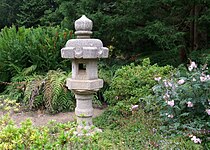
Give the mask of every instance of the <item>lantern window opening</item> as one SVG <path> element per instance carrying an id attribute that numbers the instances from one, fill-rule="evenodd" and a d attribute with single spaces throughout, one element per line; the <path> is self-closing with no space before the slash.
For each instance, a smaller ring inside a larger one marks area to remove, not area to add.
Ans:
<path id="1" fill-rule="evenodd" d="M 82 70 L 86 70 L 86 64 L 84 63 L 79 63 L 79 71 Z"/>

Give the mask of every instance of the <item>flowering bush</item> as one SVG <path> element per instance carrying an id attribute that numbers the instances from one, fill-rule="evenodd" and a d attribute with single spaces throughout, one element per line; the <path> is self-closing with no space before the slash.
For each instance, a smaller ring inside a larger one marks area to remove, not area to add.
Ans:
<path id="1" fill-rule="evenodd" d="M 185 133 L 189 134 L 195 138 L 191 140 L 197 143 L 202 143 L 195 135 L 206 137 L 210 132 L 210 120 L 209 122 L 210 114 L 210 76 L 208 73 L 208 69 L 207 65 L 202 66 L 199 68 L 195 62 L 191 62 L 188 68 L 181 66 L 177 69 L 176 73 L 170 78 L 166 79 L 161 79 L 161 77 L 156 77 L 155 79 L 159 84 L 153 87 L 153 89 L 156 98 L 161 108 L 161 118 L 164 120 L 163 129 L 167 129 L 167 131 L 172 131 L 176 133 Z"/>

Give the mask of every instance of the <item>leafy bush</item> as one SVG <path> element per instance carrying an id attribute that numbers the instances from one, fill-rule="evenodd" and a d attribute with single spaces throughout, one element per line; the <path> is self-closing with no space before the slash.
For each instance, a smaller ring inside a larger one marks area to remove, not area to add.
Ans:
<path id="1" fill-rule="evenodd" d="M 109 58 L 108 59 L 100 61 L 98 67 L 99 68 L 98 75 L 99 73 L 99 78 L 103 79 L 104 83 L 103 88 L 102 88 L 99 90 L 96 98 L 98 98 L 102 103 L 104 100 L 104 92 L 109 88 L 115 73 L 117 69 L 121 68 L 123 65 L 127 64 L 127 61 L 119 59 L 115 59 Z"/>
<path id="2" fill-rule="evenodd" d="M 47 27 L 29 28 L 21 27 L 17 28 L 14 26 L 10 28 L 5 27 L 5 28 L 1 30 L 0 35 L 0 73 L 1 71 L 0 77 L 1 81 L 9 81 L 11 77 L 18 73 L 18 69 L 22 70 L 23 68 L 27 68 L 33 65 L 37 65 L 36 72 L 46 72 L 49 70 L 54 70 L 58 68 L 62 68 L 65 69 L 69 65 L 64 65 L 67 60 L 62 59 L 60 55 L 60 50 L 65 44 L 68 39 L 72 38 L 72 31 L 61 30 L 59 27 Z"/>
<path id="3" fill-rule="evenodd" d="M 17 100 L 9 99 L 7 96 L 6 99 L 4 95 L 1 95 L 0 98 L 0 110 L 3 111 L 3 114 L 7 113 L 10 112 L 8 113 L 18 112 L 19 110 L 20 104 L 15 101 Z"/>
<path id="4" fill-rule="evenodd" d="M 13 122 L 8 116 L 4 116 L 3 118 L 0 118 L 0 149 L 5 149 L 9 150 L 16 149 L 46 149 L 44 150 L 59 149 L 65 150 L 72 149 L 105 149 L 113 147 L 112 145 L 113 145 L 111 141 L 107 139 L 102 141 L 102 137 L 97 134 L 90 136 L 79 137 L 74 134 L 74 131 L 76 131 L 76 123 L 74 122 L 69 122 L 65 124 L 57 123 L 53 121 L 50 122 L 50 123 L 44 127 L 34 127 L 29 119 L 23 122 L 22 122 L 20 127 L 17 127 Z"/>
<path id="5" fill-rule="evenodd" d="M 139 102 L 140 99 L 143 100 L 149 95 L 153 93 L 152 92 L 151 88 L 157 83 L 153 79 L 157 76 L 167 76 L 174 69 L 170 66 L 160 67 L 155 64 L 156 65 L 150 65 L 150 61 L 148 58 L 143 60 L 142 65 L 137 65 L 136 67 L 132 62 L 132 64 L 125 66 L 117 70 L 113 78 L 109 88 L 104 94 L 107 102 L 112 105 L 119 103 L 121 101 L 123 101 L 126 105 L 130 107 L 131 104 L 135 104 Z"/>
<path id="6" fill-rule="evenodd" d="M 188 67 L 188 69 L 182 66 L 183 67 L 178 68 L 176 73 L 170 78 L 166 78 L 162 77 L 162 79 L 158 78 L 159 84 L 153 87 L 156 96 L 156 100 L 159 102 L 161 109 L 161 116 L 164 123 L 162 128 L 165 133 L 192 134 L 192 139 L 195 143 L 201 143 L 200 139 L 193 137 L 194 136 L 198 136 L 203 139 L 204 144 L 207 139 L 205 138 L 209 135 L 210 121 L 209 123 L 210 107 L 210 76 L 208 73 L 207 65 L 205 65 L 200 68 L 194 63 L 196 62 L 192 62 Z"/>
<path id="7" fill-rule="evenodd" d="M 1 118 L 0 123 L 1 121 L 0 130 L 0 149 L 47 149 L 51 149 L 55 148 L 57 149 L 62 148 L 62 146 L 66 143 L 64 143 L 68 135 L 72 135 L 74 130 L 69 130 L 68 133 L 60 132 L 59 131 L 59 135 L 55 136 L 54 134 L 58 133 L 50 134 L 51 130 L 48 129 L 50 128 L 44 127 L 40 128 L 36 128 L 32 126 L 32 122 L 29 119 L 23 122 L 22 123 L 20 127 L 18 127 L 7 117 L 9 116 L 4 116 L 6 117 Z M 69 128 L 70 127 L 74 128 L 75 127 L 74 123 L 70 123 L 67 125 L 61 125 L 63 126 L 59 128 L 64 130 L 62 130 L 63 132 L 67 127 Z M 56 140 L 53 143 L 52 140 Z"/>

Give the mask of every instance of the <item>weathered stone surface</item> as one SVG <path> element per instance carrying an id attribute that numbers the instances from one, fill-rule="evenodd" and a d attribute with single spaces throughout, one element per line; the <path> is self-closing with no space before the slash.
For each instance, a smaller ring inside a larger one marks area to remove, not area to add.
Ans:
<path id="1" fill-rule="evenodd" d="M 89 19 L 84 15 L 82 17 L 75 21 L 75 28 L 76 30 L 75 35 L 77 35 L 77 39 L 89 38 L 92 33 L 92 30 L 91 32 L 93 24 L 91 20 Z"/>
<path id="2" fill-rule="evenodd" d="M 93 109 L 92 104 L 93 94 L 101 88 L 103 87 L 103 80 L 98 78 L 98 71 L 97 62 L 99 58 L 108 58 L 108 48 L 104 47 L 102 41 L 98 39 L 90 39 L 92 32 L 92 28 L 93 24 L 92 21 L 83 15 L 82 17 L 75 22 L 75 26 L 77 39 L 72 39 L 67 42 L 65 47 L 61 49 L 61 54 L 62 58 L 68 58 L 72 60 L 72 77 L 67 79 L 66 83 L 67 87 L 75 93 L 76 100 L 76 104 L 75 113 L 77 117 L 77 121 L 78 125 L 76 135 L 84 135 L 83 130 L 87 130 L 87 134 L 91 134 L 95 132 L 101 132 L 101 130 L 97 128 L 93 128 L 92 118 L 93 114 Z"/>
<path id="3" fill-rule="evenodd" d="M 67 42 L 66 47 L 61 50 L 61 54 L 62 58 L 68 58 L 72 59 L 79 58 L 87 59 L 100 58 L 108 58 L 108 48 L 104 47 L 101 41 L 97 39 L 72 39 Z"/>
<path id="4" fill-rule="evenodd" d="M 68 77 L 66 84 L 68 88 L 68 89 L 75 90 L 94 90 L 94 91 L 99 89 L 103 87 L 103 81 L 102 79 L 88 80 L 76 80 L 69 78 Z"/>
<path id="5" fill-rule="evenodd" d="M 85 59 L 75 59 L 73 60 L 72 61 L 72 79 L 79 80 L 91 80 L 98 79 L 98 73 L 97 60 L 95 59 L 83 60 Z M 81 69 L 80 67 L 79 69 L 79 65 L 82 65 L 86 68 Z"/>
<path id="6" fill-rule="evenodd" d="M 91 31 L 92 29 L 93 24 L 91 20 L 89 19 L 84 15 L 82 15 L 82 17 L 75 21 L 75 30 L 78 31 Z"/>
<path id="7" fill-rule="evenodd" d="M 75 47 L 67 47 L 63 48 L 61 52 L 62 58 L 68 58 L 72 59 L 79 58 L 87 59 L 100 58 L 108 58 L 108 48 L 104 47 L 100 48 L 94 47 L 84 47 L 80 49 L 76 49 Z"/>
<path id="8" fill-rule="evenodd" d="M 101 40 L 97 39 L 71 39 L 69 40 L 68 40 L 65 46 L 66 47 L 73 47 L 77 48 L 86 47 L 96 47 L 98 48 L 103 47 L 103 44 Z"/>

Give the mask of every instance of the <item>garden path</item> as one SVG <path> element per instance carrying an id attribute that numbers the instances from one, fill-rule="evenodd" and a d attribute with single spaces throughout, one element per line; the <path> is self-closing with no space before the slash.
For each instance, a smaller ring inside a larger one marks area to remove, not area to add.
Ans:
<path id="1" fill-rule="evenodd" d="M 38 110 L 39 111 L 35 111 L 23 112 L 11 114 L 11 117 L 14 122 L 19 126 L 21 122 L 27 119 L 27 118 L 31 119 L 32 122 L 34 126 L 41 126 L 46 125 L 49 121 L 54 120 L 56 120 L 56 122 L 63 123 L 65 123 L 69 121 L 73 121 L 76 120 L 76 117 L 74 112 L 67 112 L 55 114 L 54 115 L 48 114 Z M 96 117 L 100 115 L 104 112 L 105 109 L 94 108 L 94 116 L 92 117 Z M 0 111 L 0 116 L 4 115 L 2 114 L 4 113 Z"/>

